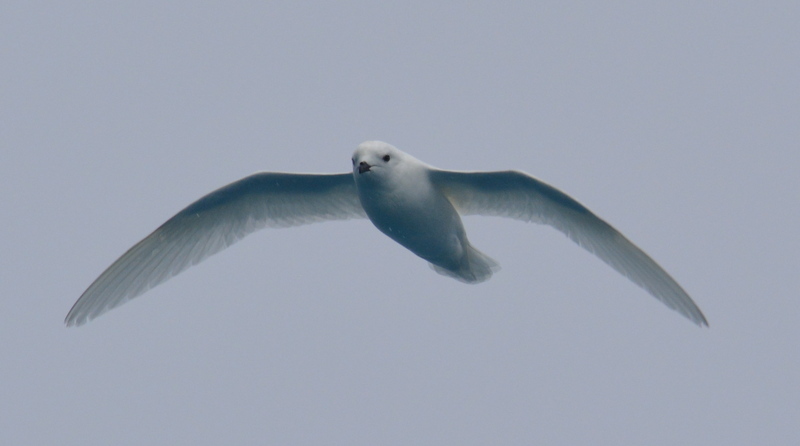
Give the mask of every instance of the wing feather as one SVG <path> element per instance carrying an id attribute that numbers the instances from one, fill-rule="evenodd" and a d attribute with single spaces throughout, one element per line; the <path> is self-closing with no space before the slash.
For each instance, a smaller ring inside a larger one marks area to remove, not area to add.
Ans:
<path id="1" fill-rule="evenodd" d="M 706 318 L 691 298 L 672 277 L 651 258 L 610 225 L 597 216 L 584 206 L 561 191 L 527 174 L 516 171 L 490 172 L 460 172 L 432 170 L 431 181 L 442 189 L 457 210 L 464 215 L 476 214 L 508 217 L 524 221 L 550 225 L 562 232 L 579 245 L 595 255 L 668 306 L 699 325 L 708 325 Z"/>
<path id="2" fill-rule="evenodd" d="M 103 272 L 80 297 L 67 315 L 65 322 L 68 326 L 80 325 L 128 301 L 231 245 L 252 232 L 265 227 L 288 227 L 324 221 L 366 217 L 358 199 L 352 173 L 327 175 L 274 173 L 257 173 L 223 187 L 199 199 L 171 218 L 152 233 L 131 248 Z"/>

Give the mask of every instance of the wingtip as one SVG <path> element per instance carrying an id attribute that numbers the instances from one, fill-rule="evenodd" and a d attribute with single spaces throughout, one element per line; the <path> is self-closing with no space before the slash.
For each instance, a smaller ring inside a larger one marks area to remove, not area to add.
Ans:
<path id="1" fill-rule="evenodd" d="M 705 327 L 710 329 L 710 326 L 706 318 L 700 310 L 696 307 L 696 312 L 686 313 L 681 312 L 681 314 L 685 316 L 699 327 L 701 328 Z"/>
<path id="2" fill-rule="evenodd" d="M 70 311 L 64 320 L 64 324 L 68 327 L 79 327 L 83 325 L 88 322 L 92 318 L 90 318 L 85 315 L 81 315 L 75 314 L 71 311 Z"/>
<path id="3" fill-rule="evenodd" d="M 698 306 L 690 298 L 690 302 L 694 305 L 693 306 L 691 314 L 691 318 L 698 326 L 702 328 L 703 326 L 710 327 L 707 319 Z"/>

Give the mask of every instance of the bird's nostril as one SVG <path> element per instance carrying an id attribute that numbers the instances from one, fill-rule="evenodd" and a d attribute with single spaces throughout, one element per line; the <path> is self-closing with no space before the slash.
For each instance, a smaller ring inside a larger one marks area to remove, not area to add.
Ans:
<path id="1" fill-rule="evenodd" d="M 359 173 L 363 173 L 369 171 L 371 166 L 366 162 L 364 161 L 362 161 L 359 163 L 358 170 Z"/>

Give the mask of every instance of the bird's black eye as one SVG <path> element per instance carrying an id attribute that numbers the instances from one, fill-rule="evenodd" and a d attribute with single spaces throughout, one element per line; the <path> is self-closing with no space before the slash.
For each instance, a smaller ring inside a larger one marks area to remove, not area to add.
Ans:
<path id="1" fill-rule="evenodd" d="M 351 161 L 354 166 L 355 164 L 355 158 L 351 158 Z"/>
<path id="2" fill-rule="evenodd" d="M 384 162 L 388 162 L 390 160 L 390 156 L 387 154 L 388 155 L 384 155 L 382 159 L 383 159 Z"/>

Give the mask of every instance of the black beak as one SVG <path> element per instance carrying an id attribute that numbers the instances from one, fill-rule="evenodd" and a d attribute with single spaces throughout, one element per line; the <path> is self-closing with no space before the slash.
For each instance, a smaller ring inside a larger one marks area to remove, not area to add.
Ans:
<path id="1" fill-rule="evenodd" d="M 369 171 L 371 166 L 366 162 L 365 161 L 361 161 L 359 164 L 358 169 L 359 174 Z"/>

